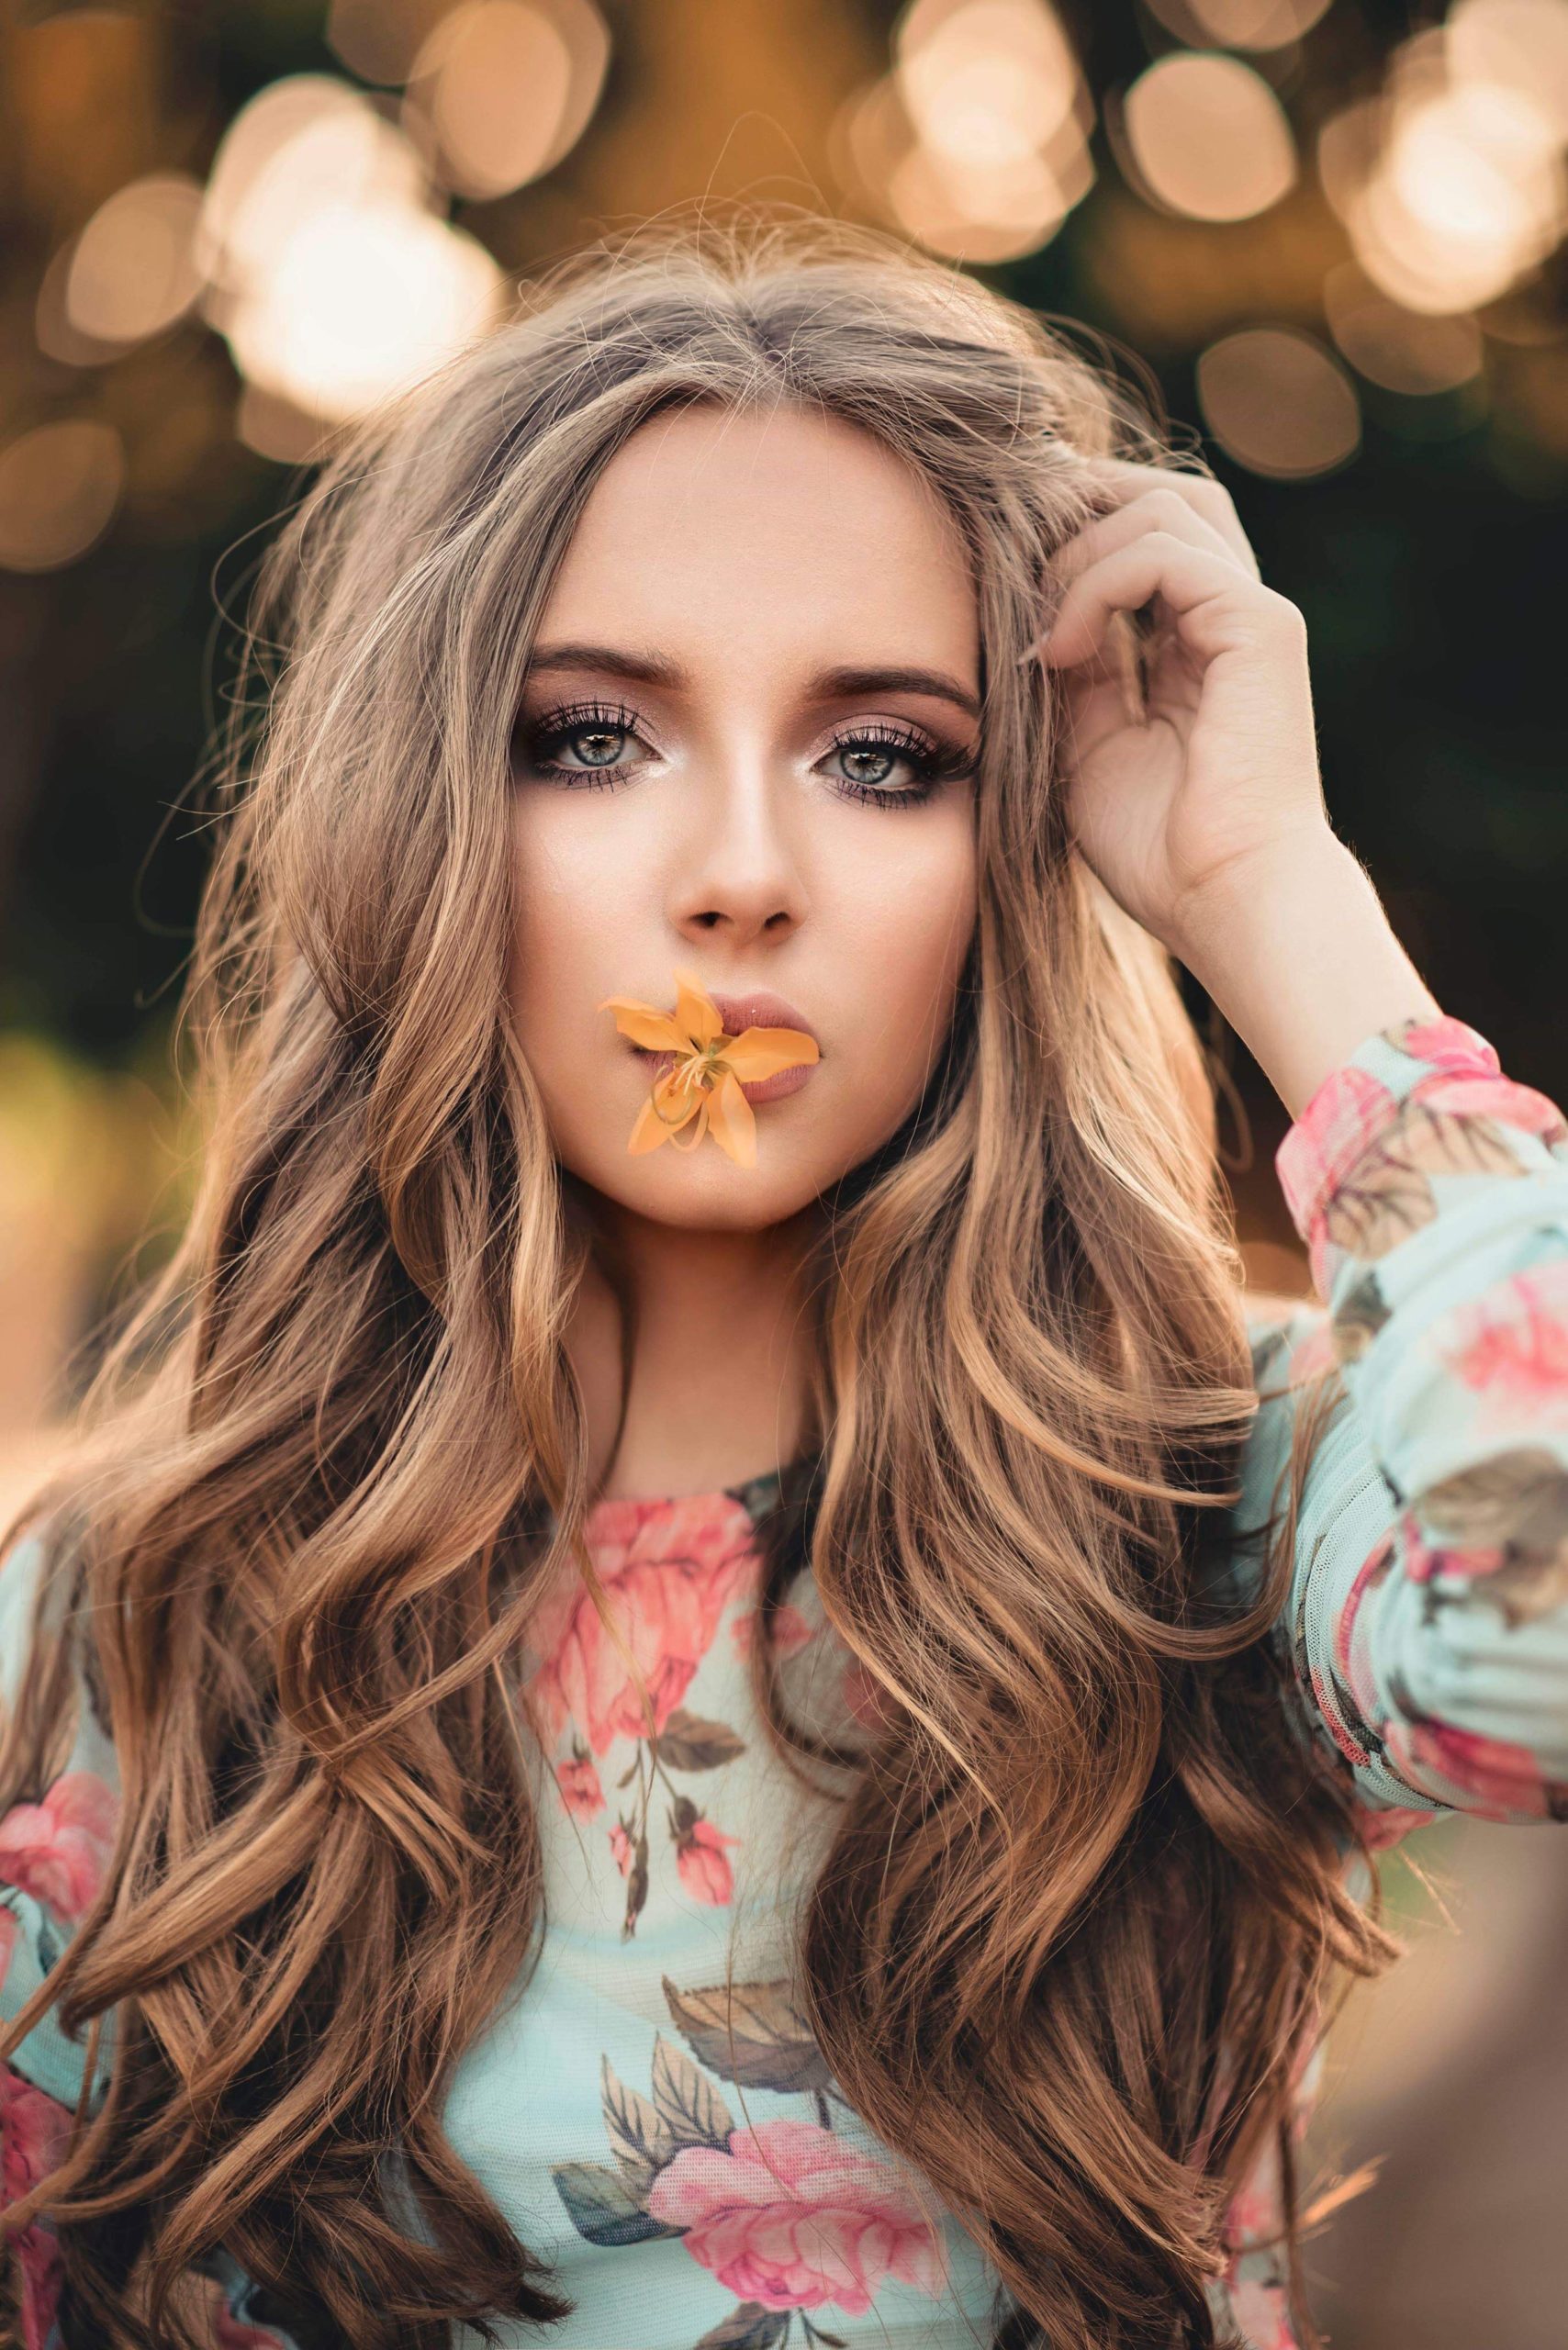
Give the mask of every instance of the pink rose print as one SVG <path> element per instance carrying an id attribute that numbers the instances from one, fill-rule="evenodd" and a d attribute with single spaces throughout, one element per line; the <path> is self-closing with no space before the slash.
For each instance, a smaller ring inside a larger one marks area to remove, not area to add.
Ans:
<path id="1" fill-rule="evenodd" d="M 1387 1088 L 1364 1069 L 1349 1063 L 1325 1079 L 1284 1136 L 1276 1154 L 1276 1173 L 1299 1233 L 1313 1234 L 1315 1271 L 1320 1256 L 1321 1232 L 1314 1230 L 1324 1203 L 1383 1132 L 1394 1102 Z"/>
<path id="2" fill-rule="evenodd" d="M 1252 2350 L 1299 2350 L 1298 2339 L 1289 2321 L 1284 2287 L 1240 2277 L 1230 2286 L 1231 2309 Z"/>
<path id="3" fill-rule="evenodd" d="M 3 2146 L 3 2189 L 7 2205 L 21 2199 L 63 2161 L 72 2119 L 67 2109 L 24 2080 L 9 2065 L 0 2065 L 0 2143 Z M 22 2350 L 44 2350 L 54 2322 L 60 2288 L 59 2249 L 52 2231 L 36 2219 L 15 2241 L 21 2293 Z"/>
<path id="4" fill-rule="evenodd" d="M 1457 1075 L 1440 1074 L 1418 1080 L 1411 1095 L 1429 1108 L 1452 1114 L 1487 1117 L 1533 1134 L 1549 1143 L 1568 1137 L 1568 1127 L 1557 1104 L 1543 1093 L 1501 1076 L 1478 1075 L 1468 1072 Z"/>
<path id="5" fill-rule="evenodd" d="M 7 1907 L 0 1906 L 0 1983 L 3 1983 L 9 1968 L 17 1940 L 18 1929 L 15 1912 Z"/>
<path id="6" fill-rule="evenodd" d="M 555 1775 L 566 1808 L 577 1818 L 591 1818 L 605 1807 L 606 1800 L 596 1767 L 591 1757 L 580 1756 L 558 1761 L 554 1766 Z"/>
<path id="7" fill-rule="evenodd" d="M 814 1638 L 813 1628 L 800 1609 L 786 1601 L 777 1608 L 772 1618 L 772 1636 L 776 1654 L 781 1661 L 796 1653 Z M 731 1634 L 736 1654 L 745 1658 L 749 1651 L 753 1637 L 760 1619 L 760 1610 L 753 1608 L 736 1617 L 732 1623 Z"/>
<path id="8" fill-rule="evenodd" d="M 629 1875 L 634 1853 L 633 1841 L 625 1824 L 619 1823 L 610 1830 L 610 1841 L 612 1856 L 622 1877 Z"/>
<path id="9" fill-rule="evenodd" d="M 841 1699 L 851 1717 L 859 1726 L 870 1732 L 875 1732 L 892 1718 L 893 1701 L 881 1684 L 858 1658 L 851 1658 L 844 1668 L 840 1682 Z"/>
<path id="10" fill-rule="evenodd" d="M 1484 1818 L 1506 1819 L 1510 1814 L 1541 1818 L 1550 1815 L 1549 1792 L 1537 1757 L 1529 1749 L 1443 1723 L 1390 1724 L 1385 1740 L 1389 1757 L 1407 1778 L 1425 1771 L 1445 1777 L 1466 1796 L 1463 1807 Z"/>
<path id="11" fill-rule="evenodd" d="M 270 2328 L 253 2325 L 234 2316 L 224 2307 L 217 2313 L 215 2329 L 218 2350 L 286 2350 L 282 2338 Z"/>
<path id="12" fill-rule="evenodd" d="M 1433 1811 L 1417 1807 L 1387 1807 L 1380 1809 L 1365 1807 L 1362 1816 L 1367 1841 L 1372 1850 L 1379 1851 L 1392 1847 L 1417 1828 L 1428 1824 L 1440 1815 Z"/>
<path id="13" fill-rule="evenodd" d="M 58 1779 L 37 1805 L 17 1805 L 0 1820 L 0 1881 L 16 1886 L 47 1904 L 60 1919 L 73 1923 L 86 1912 L 98 1890 L 111 1853 L 119 1811 L 119 1795 L 95 1774 L 74 1770 Z"/>
<path id="14" fill-rule="evenodd" d="M 678 1844 L 677 1865 L 682 1885 L 693 1897 L 718 1906 L 731 1902 L 734 1888 L 732 1869 L 722 1847 L 739 1843 L 740 1838 L 724 1833 L 705 1818 L 697 1818 Z"/>
<path id="15" fill-rule="evenodd" d="M 1394 1041 L 1408 1055 L 1449 1072 L 1465 1076 L 1479 1074 L 1496 1075 L 1501 1065 L 1495 1048 L 1481 1034 L 1452 1015 L 1442 1015 L 1433 1020 L 1397 1026 L 1392 1033 Z"/>
<path id="16" fill-rule="evenodd" d="M 648 1505 L 633 1499 L 602 1501 L 592 1513 L 591 1539 L 595 1567 L 648 1689 L 657 1731 L 662 1731 L 714 1636 L 722 1609 L 756 1564 L 753 1519 L 741 1501 L 696 1498 Z M 646 1728 L 633 1684 L 579 1580 L 574 1578 L 541 1602 L 531 1644 L 543 1661 L 532 1681 L 544 1719 L 557 1736 L 569 1718 L 579 1726 L 595 1754 L 603 1754 L 617 1737 L 642 1739 Z"/>
<path id="17" fill-rule="evenodd" d="M 1558 1422 L 1568 1404 L 1568 1260 L 1561 1259 L 1513 1276 L 1468 1310 L 1462 1322 L 1459 1344 L 1446 1358 L 1462 1382 L 1481 1397 L 1478 1425 L 1518 1429 L 1529 1420 Z"/>
<path id="18" fill-rule="evenodd" d="M 216 2280 L 207 2278 L 205 2282 L 207 2300 L 207 2320 L 212 2330 L 215 2350 L 286 2350 L 283 2339 L 270 2328 L 252 2323 L 234 2315 L 230 2307 L 227 2293 Z"/>
<path id="19" fill-rule="evenodd" d="M 647 2209 L 654 2219 L 683 2229 L 685 2249 L 730 2291 L 771 2310 L 816 2309 L 830 2301 L 853 2316 L 865 2313 L 884 2279 L 890 2276 L 934 2298 L 945 2288 L 946 2249 L 893 2169 L 815 2123 L 778 2119 L 730 2132 L 725 2152 L 716 2147 L 685 2147 L 664 2167 L 647 2193 Z"/>

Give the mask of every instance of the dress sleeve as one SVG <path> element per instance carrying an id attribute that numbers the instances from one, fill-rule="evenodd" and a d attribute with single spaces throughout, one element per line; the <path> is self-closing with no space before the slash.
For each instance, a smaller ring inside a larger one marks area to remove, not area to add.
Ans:
<path id="1" fill-rule="evenodd" d="M 1341 1392 L 1305 1471 L 1282 1640 L 1306 1729 L 1343 1755 L 1387 1842 L 1420 1819 L 1456 1810 L 1511 1825 L 1568 1819 L 1568 1124 L 1552 1100 L 1504 1076 L 1494 1046 L 1458 1018 L 1406 1021 L 1371 1035 L 1320 1086 L 1279 1145 L 1275 1171 L 1309 1260 L 1316 1297 L 1251 1330 L 1260 1406 L 1242 1464 L 1240 1520 L 1269 1509 L 1305 1381 L 1323 1367 L 1338 1370 Z"/>

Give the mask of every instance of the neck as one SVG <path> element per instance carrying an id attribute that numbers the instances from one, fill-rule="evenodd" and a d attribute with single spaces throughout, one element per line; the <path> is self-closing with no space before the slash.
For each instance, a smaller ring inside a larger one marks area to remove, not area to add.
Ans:
<path id="1" fill-rule="evenodd" d="M 798 1452 L 806 1434 L 813 1331 L 803 1277 L 806 1256 L 821 1227 L 817 1203 L 786 1223 L 759 1231 L 693 1230 L 656 1224 L 600 1198 L 593 1203 L 592 1223 L 635 1307 L 625 1421 L 616 1440 L 622 1379 L 622 1315 L 614 1283 L 595 1256 L 577 1293 L 566 1341 L 587 1414 L 590 1488 L 599 1496 L 708 1494 L 784 1467 Z"/>

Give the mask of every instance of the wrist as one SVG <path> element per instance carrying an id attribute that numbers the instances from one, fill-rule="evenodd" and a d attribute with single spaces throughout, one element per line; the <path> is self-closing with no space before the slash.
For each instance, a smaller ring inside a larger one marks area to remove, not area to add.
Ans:
<path id="1" fill-rule="evenodd" d="M 1408 1017 L 1439 1017 L 1440 1009 L 1391 927 L 1370 876 L 1348 846 L 1325 828 L 1321 834 L 1305 834 L 1227 876 L 1224 885 L 1191 912 L 1180 957 L 1258 1062 L 1294 1120 L 1318 1087 L 1371 1034 Z"/>
<path id="2" fill-rule="evenodd" d="M 1277 933 L 1282 911 L 1316 908 L 1324 920 L 1376 894 L 1370 877 L 1351 849 L 1325 823 L 1315 824 L 1230 863 L 1215 878 L 1187 894 L 1170 935 L 1163 942 L 1212 994 L 1237 957 L 1249 955 L 1257 939 Z"/>

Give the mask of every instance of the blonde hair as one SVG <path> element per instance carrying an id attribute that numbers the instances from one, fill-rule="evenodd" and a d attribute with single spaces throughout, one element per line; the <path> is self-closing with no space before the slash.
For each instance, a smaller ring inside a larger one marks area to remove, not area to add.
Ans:
<path id="1" fill-rule="evenodd" d="M 67 1467 L 33 1507 L 116 1742 L 124 1811 L 103 1891 L 0 2053 L 54 2004 L 70 2031 L 116 2019 L 107 2095 L 6 2229 L 42 2210 L 57 2225 L 74 2337 L 105 2348 L 196 2340 L 176 2311 L 181 2273 L 220 2242 L 285 2306 L 360 2350 L 446 2344 L 453 2322 L 558 2318 L 573 2306 L 442 2135 L 442 2085 L 509 1992 L 542 1907 L 541 1850 L 507 1664 L 558 1561 L 588 1577 L 586 1436 L 562 1338 L 587 1256 L 507 1005 L 509 744 L 532 633 L 585 499 L 626 438 L 672 405 L 800 403 L 858 425 L 917 470 L 959 524 L 973 566 L 986 667 L 976 937 L 939 1075 L 910 1123 L 837 1188 L 811 1285 L 820 1312 L 810 1505 L 782 1505 L 767 1530 L 773 1578 L 807 1558 L 831 1625 L 887 1695 L 799 1925 L 808 2020 L 846 2096 L 933 2183 L 1055 2350 L 1212 2344 L 1226 2203 L 1271 2141 L 1281 2150 L 1296 2314 L 1306 2341 L 1291 2166 L 1290 2094 L 1336 1967 L 1367 1975 L 1398 1952 L 1341 1882 L 1355 1820 L 1345 1787 L 1286 1729 L 1272 1644 L 1314 1413 L 1301 1416 L 1282 1535 L 1244 1613 L 1215 1604 L 1206 1563 L 1257 1403 L 1204 1060 L 1167 955 L 1112 902 L 1073 848 L 1059 789 L 1053 680 L 1017 658 L 1050 608 L 1053 552 L 1103 505 L 1096 454 L 1174 460 L 1137 401 L 1047 321 L 868 230 L 790 218 L 722 229 L 665 225 L 575 257 L 527 289 L 516 317 L 345 438 L 270 545 L 250 618 L 248 666 L 213 798 L 220 831 L 184 1002 L 207 1141 L 189 1228 L 107 1353 Z M 69 1698 L 68 1645 L 41 1635 L 0 1754 L 0 1800 L 39 1785 Z M 811 1767 L 759 1640 L 756 1687 L 789 1768 Z M 393 2147 L 420 2222 L 388 2193 Z"/>

